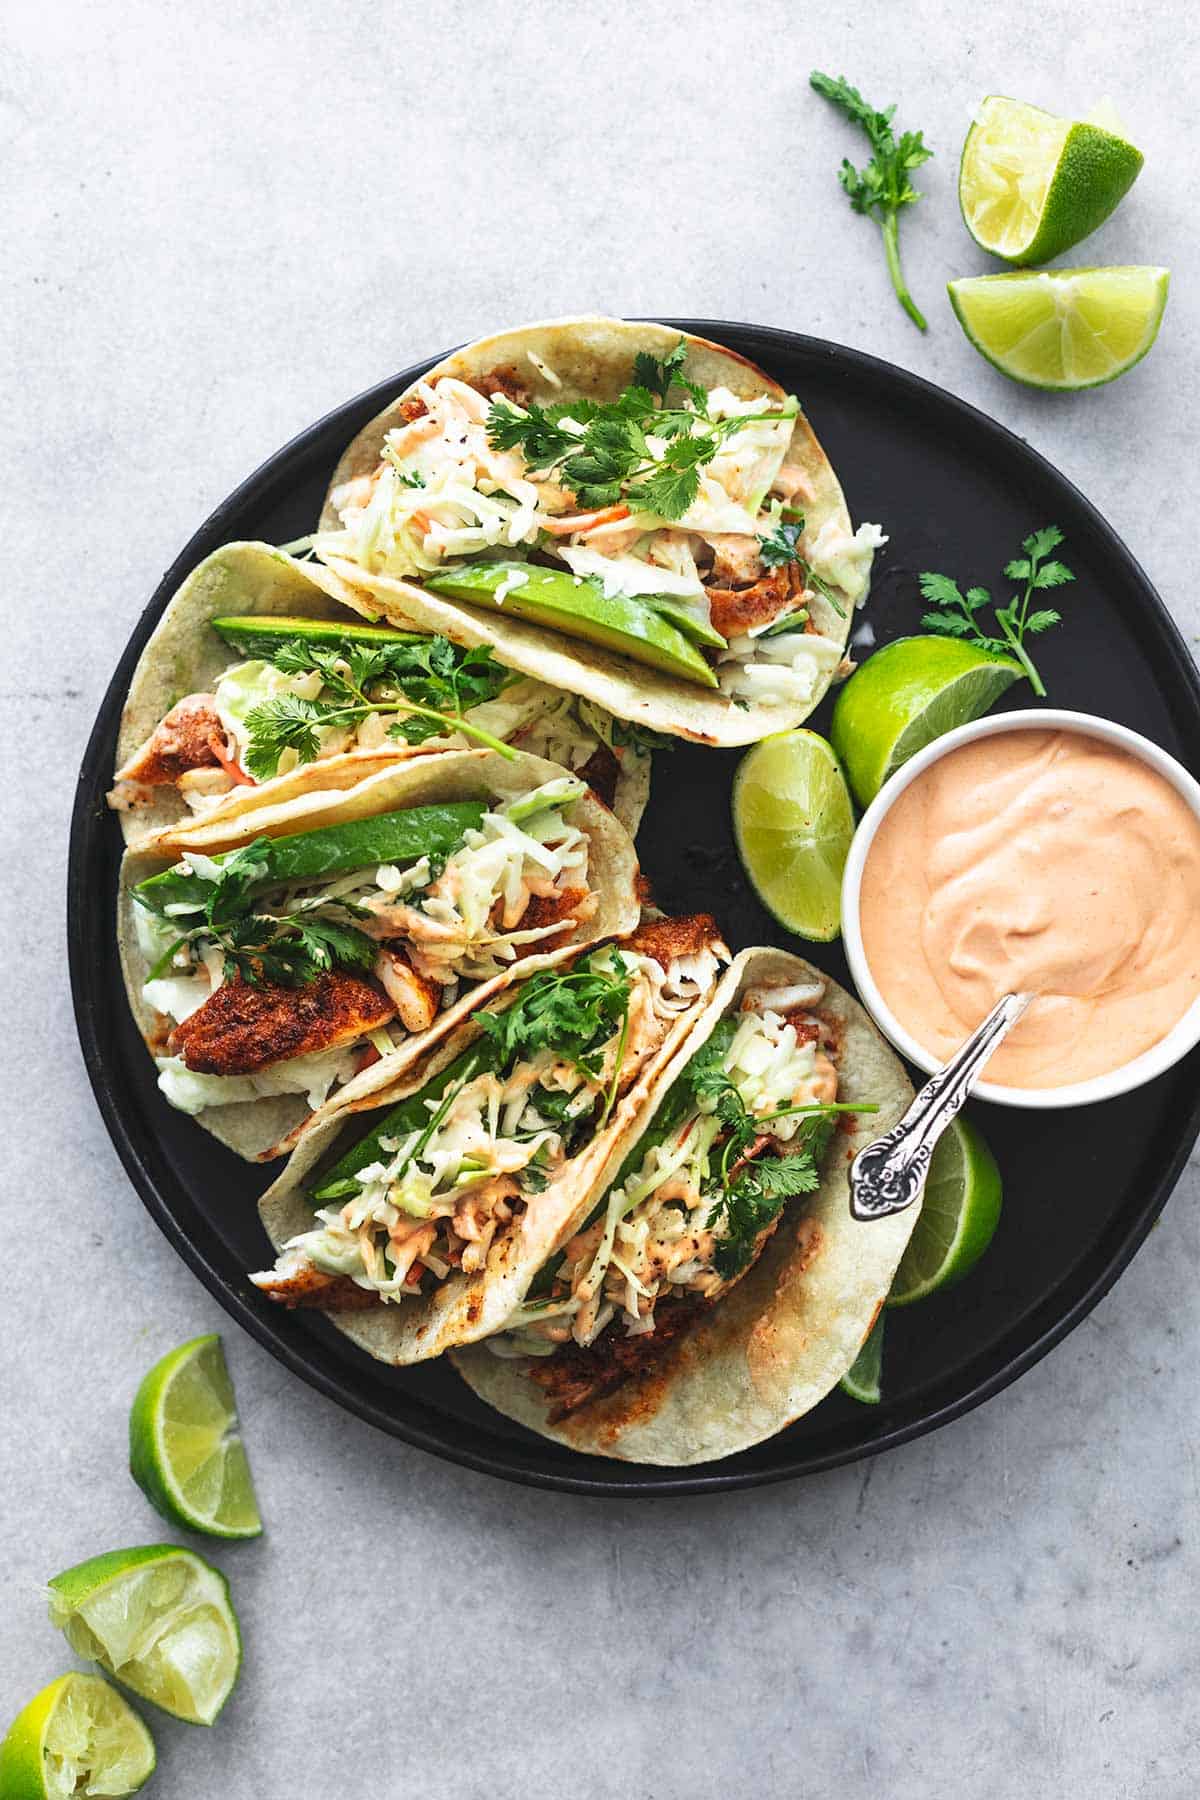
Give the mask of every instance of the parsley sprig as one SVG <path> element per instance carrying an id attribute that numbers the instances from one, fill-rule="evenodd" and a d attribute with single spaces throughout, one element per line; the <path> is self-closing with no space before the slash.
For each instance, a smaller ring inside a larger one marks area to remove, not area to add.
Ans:
<path id="1" fill-rule="evenodd" d="M 320 673 L 324 698 L 312 700 L 287 692 L 252 707 L 245 720 L 250 739 L 245 761 L 250 774 L 263 781 L 275 775 L 284 750 L 294 750 L 301 765 L 317 759 L 321 729 L 348 725 L 373 713 L 393 716 L 387 735 L 415 744 L 443 733 L 460 732 L 511 758 L 513 750 L 463 716 L 471 708 L 493 698 L 510 678 L 510 672 L 494 660 L 486 646 L 465 650 L 440 636 L 411 643 L 385 642 L 375 645 L 348 641 L 344 647 L 331 648 L 297 639 L 282 643 L 270 660 L 282 674 Z"/>
<path id="2" fill-rule="evenodd" d="M 688 347 L 682 338 L 664 360 L 640 352 L 634 360 L 633 382 L 615 401 L 603 403 L 582 399 L 518 408 L 501 396 L 493 400 L 488 415 L 488 441 L 496 450 L 519 449 L 530 469 L 556 478 L 572 491 L 580 509 L 596 510 L 622 503 L 669 520 L 681 518 L 697 497 L 701 468 L 715 457 L 726 438 L 759 419 L 778 422 L 787 415 L 775 410 L 716 420 L 707 417 L 707 390 L 684 375 Z M 671 405 L 671 395 L 678 388 L 691 405 Z M 657 439 L 662 453 L 653 453 L 647 439 Z"/>
<path id="3" fill-rule="evenodd" d="M 226 980 L 238 977 L 254 986 L 264 982 L 286 986 L 306 985 L 337 965 L 364 972 L 372 966 L 379 946 L 349 922 L 355 908 L 343 900 L 335 909 L 346 917 L 329 917 L 329 908 L 318 902 L 279 916 L 255 911 L 255 887 L 269 878 L 269 866 L 262 852 L 267 840 L 260 838 L 225 857 L 209 887 L 195 923 L 184 928 L 157 961 L 148 979 L 155 979 L 168 971 L 181 948 L 212 942 L 222 953 Z M 138 891 L 138 902 L 178 929 L 185 915 L 164 913 L 165 906 L 173 903 L 169 894 L 159 900 L 152 888 Z"/>
<path id="4" fill-rule="evenodd" d="M 1055 608 L 1031 608 L 1034 594 L 1074 581 L 1073 571 L 1050 555 L 1065 539 L 1057 526 L 1051 525 L 1034 532 L 1023 540 L 1024 556 L 1010 561 L 1004 568 L 1005 576 L 1024 585 L 1005 606 L 995 605 L 988 589 L 974 585 L 963 593 L 950 577 L 930 571 L 921 572 L 919 580 L 922 596 L 934 606 L 922 616 L 922 624 L 931 632 L 960 638 L 994 654 L 1010 654 L 1018 660 L 1038 697 L 1045 697 L 1046 689 L 1038 671 L 1024 645 L 1025 636 L 1037 636 L 1061 622 L 1061 614 Z M 990 605 L 1001 636 L 986 634 L 979 614 Z"/>
<path id="5" fill-rule="evenodd" d="M 838 176 L 855 212 L 875 218 L 882 231 L 887 265 L 894 289 L 906 313 L 923 332 L 927 329 L 926 321 L 909 292 L 901 269 L 898 237 L 900 210 L 921 198 L 910 179 L 911 172 L 929 160 L 934 153 L 924 144 L 922 132 L 904 132 L 897 141 L 892 127 L 895 105 L 881 112 L 873 109 L 844 77 L 834 78 L 814 70 L 809 79 L 814 90 L 836 106 L 865 132 L 874 155 L 861 170 L 845 159 Z"/>

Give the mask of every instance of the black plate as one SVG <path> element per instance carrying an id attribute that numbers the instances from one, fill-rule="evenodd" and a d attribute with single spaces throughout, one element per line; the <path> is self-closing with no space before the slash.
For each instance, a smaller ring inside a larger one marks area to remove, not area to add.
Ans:
<path id="1" fill-rule="evenodd" d="M 112 944 L 120 832 L 104 804 L 121 706 L 136 659 L 167 601 L 190 569 L 220 544 L 239 537 L 286 543 L 312 527 L 334 462 L 353 433 L 429 363 L 424 361 L 347 404 L 281 449 L 210 517 L 169 570 L 142 616 L 107 692 L 83 760 L 72 826 L 69 884 L 70 966 L 77 1022 L 88 1073 L 113 1143 L 150 1214 L 228 1312 L 301 1377 L 384 1430 L 447 1459 L 524 1483 L 591 1493 L 659 1495 L 755 1485 L 841 1464 L 921 1435 L 983 1401 L 1029 1368 L 1085 1316 L 1127 1264 L 1165 1203 L 1200 1126 L 1200 1051 L 1148 1087 L 1105 1106 L 1061 1114 L 975 1109 L 1003 1169 L 1007 1205 L 994 1245 L 965 1285 L 888 1320 L 885 1405 L 866 1409 L 837 1394 L 774 1440 L 720 1463 L 673 1472 L 586 1458 L 527 1433 L 480 1404 L 447 1366 L 393 1372 L 358 1352 L 321 1320 L 273 1307 L 245 1278 L 267 1255 L 252 1201 L 266 1180 L 161 1101 L 126 1003 Z M 1038 643 L 1052 705 L 1096 712 L 1147 734 L 1195 771 L 1200 760 L 1200 682 L 1182 639 L 1143 571 L 1086 499 L 1024 442 L 958 399 L 877 359 L 818 340 L 734 323 L 676 320 L 749 356 L 800 396 L 845 486 L 854 518 L 883 520 L 892 542 L 879 558 L 868 619 L 880 643 L 918 628 L 915 571 L 931 566 L 976 581 L 993 581 L 1031 527 L 1058 522 L 1078 581 L 1062 595 L 1066 626 Z M 712 909 L 734 946 L 787 941 L 748 890 L 731 843 L 727 794 L 737 755 L 683 747 L 656 758 L 653 796 L 639 840 L 647 870 L 668 909 Z M 840 948 L 816 947 L 812 958 L 846 981 Z M 825 729 L 828 701 L 812 722 Z M 1031 703 L 1023 687 L 1011 704 Z"/>

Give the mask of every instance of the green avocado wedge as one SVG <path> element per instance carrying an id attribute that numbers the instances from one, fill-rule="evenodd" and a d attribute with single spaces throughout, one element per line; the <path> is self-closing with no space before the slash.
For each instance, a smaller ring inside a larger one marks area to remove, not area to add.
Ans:
<path id="1" fill-rule="evenodd" d="M 315 1206 L 356 1195 L 360 1190 L 359 1171 L 387 1156 L 382 1140 L 397 1140 L 428 1124 L 438 1102 L 445 1098 L 448 1090 L 474 1075 L 494 1069 L 500 1060 L 500 1046 L 495 1040 L 480 1040 L 471 1045 L 427 1084 L 386 1112 L 380 1121 L 332 1165 L 308 1191 Z"/>
<path id="2" fill-rule="evenodd" d="M 713 627 L 706 616 L 707 600 L 700 601 L 692 608 L 686 599 L 668 595 L 648 595 L 633 604 L 644 604 L 673 626 L 692 643 L 701 648 L 706 647 L 721 650 L 728 647 L 728 640 Z"/>
<path id="3" fill-rule="evenodd" d="M 425 585 L 433 592 L 474 605 L 491 607 L 527 621 L 583 639 L 697 685 L 716 688 L 718 679 L 699 651 L 677 627 L 645 601 L 621 596 L 606 596 L 599 581 L 535 565 L 512 562 L 491 562 L 458 568 L 426 579 Z"/>
<path id="4" fill-rule="evenodd" d="M 247 660 L 272 661 L 282 644 L 298 640 L 328 648 L 337 648 L 343 645 L 381 642 L 408 643 L 423 641 L 424 634 L 382 626 L 296 616 L 231 616 L 212 619 L 212 627 L 223 640 Z"/>
<path id="5" fill-rule="evenodd" d="M 486 809 L 484 801 L 462 801 L 409 809 L 351 821 L 293 835 L 262 839 L 244 848 L 212 857 L 212 862 L 222 866 L 233 857 L 262 866 L 250 884 L 255 890 L 295 882 L 317 881 L 374 864 L 411 863 L 426 855 L 448 856 L 462 844 L 467 829 L 478 829 Z M 203 906 L 214 892 L 213 884 L 181 863 L 144 880 L 134 889 L 135 895 L 154 910 L 170 905 Z"/>

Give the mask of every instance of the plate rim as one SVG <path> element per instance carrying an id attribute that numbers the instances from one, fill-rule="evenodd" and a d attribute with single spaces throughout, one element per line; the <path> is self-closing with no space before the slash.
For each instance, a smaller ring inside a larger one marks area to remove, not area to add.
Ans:
<path id="1" fill-rule="evenodd" d="M 486 1438 L 483 1450 L 452 1440 L 353 1391 L 353 1366 L 329 1361 L 320 1342 L 305 1334 L 302 1348 L 234 1286 L 179 1223 L 141 1153 L 106 1068 L 92 995 L 93 966 L 85 953 L 88 871 L 96 835 L 112 823 L 97 795 L 107 784 L 115 735 L 134 666 L 166 603 L 215 536 L 226 541 L 225 524 L 249 504 L 261 504 L 311 442 L 347 416 L 379 407 L 450 351 L 442 351 L 366 388 L 294 434 L 230 492 L 190 536 L 143 607 L 103 695 L 82 756 L 71 813 L 67 884 L 67 946 L 73 1013 L 87 1077 L 109 1137 L 141 1203 L 174 1249 L 235 1321 L 304 1382 L 378 1429 L 457 1466 L 542 1490 L 618 1498 L 672 1498 L 766 1486 L 858 1462 L 919 1438 L 965 1415 L 1019 1379 L 1075 1329 L 1124 1273 L 1168 1201 L 1200 1131 L 1200 1080 L 1177 1143 L 1131 1218 L 1090 1246 L 1080 1268 L 1115 1235 L 1118 1242 L 1068 1307 L 1037 1327 L 1026 1346 L 963 1391 L 939 1400 L 937 1387 L 909 1396 L 908 1417 L 881 1428 L 868 1440 L 799 1452 L 768 1467 L 724 1468 L 721 1463 L 675 1468 L 616 1463 L 568 1452 L 576 1461 L 543 1469 L 504 1457 L 504 1438 Z M 1156 634 L 1155 657 L 1171 660 L 1200 739 L 1200 674 L 1181 632 L 1147 573 L 1102 513 L 1047 457 L 996 418 L 926 378 L 856 348 L 778 327 L 731 320 L 666 316 L 653 321 L 720 341 L 726 333 L 756 346 L 750 355 L 769 358 L 773 348 L 876 378 L 921 403 L 947 409 L 965 430 L 990 436 L 1038 476 L 1049 478 L 1066 492 L 1148 603 L 1145 616 Z M 1200 1073 L 1200 1050 L 1177 1068 Z M 1030 1316 L 1050 1311 L 1050 1301 L 1042 1300 Z M 547 1444 L 545 1454 L 565 1455 L 560 1447 Z"/>

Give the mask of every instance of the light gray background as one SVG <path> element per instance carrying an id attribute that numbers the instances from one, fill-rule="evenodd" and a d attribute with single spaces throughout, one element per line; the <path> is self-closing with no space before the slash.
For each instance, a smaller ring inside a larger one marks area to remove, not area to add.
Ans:
<path id="1" fill-rule="evenodd" d="M 74 1559 L 162 1531 L 123 1470 L 126 1408 L 142 1369 L 169 1344 L 228 1322 L 143 1214 L 112 1153 L 84 1081 L 70 1015 L 61 927 L 67 818 L 77 760 L 113 663 L 159 575 L 206 512 L 267 454 L 318 415 L 412 359 L 500 323 L 588 308 L 763 320 L 867 347 L 968 397 L 1024 434 L 1087 491 L 1137 552 L 1193 639 L 1197 438 L 1194 140 L 1185 131 L 1198 34 L 1191 7 L 1046 0 L 988 9 L 932 0 L 821 10 L 789 4 L 277 4 L 15 0 L 0 49 L 3 653 L 3 1083 L 5 1351 L 0 1712 L 6 1716 L 71 1659 L 45 1621 L 38 1585 Z M 458 1472 L 374 1433 L 298 1383 L 233 1326 L 225 1332 L 270 1530 L 224 1556 L 247 1633 L 246 1673 L 217 1730 L 153 1721 L 165 1796 L 488 1795 L 869 1797 L 1180 1796 L 1194 1792 L 1197 1757 L 1197 1194 L 1194 1167 L 1120 1287 L 1051 1359 L 973 1417 L 876 1463 L 752 1495 L 649 1505 L 556 1498 Z M 1148 155 L 1139 186 L 1082 259 L 1171 263 L 1175 288 L 1157 350 L 1117 388 L 1076 398 L 1031 397 L 979 362 L 949 316 L 944 280 L 985 266 L 957 219 L 955 159 L 974 102 L 991 89 L 1077 112 L 1111 91 Z M 874 228 L 850 215 L 833 176 L 862 145 L 805 87 L 812 64 L 846 73 L 937 148 L 903 232 L 907 270 L 932 323 L 923 340 L 890 300 Z"/>

